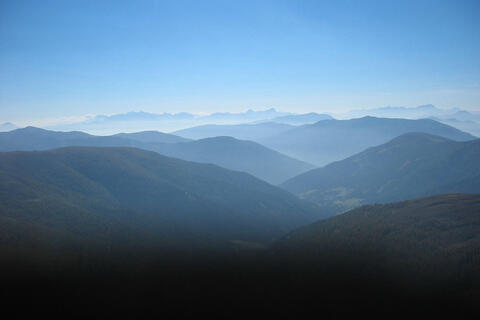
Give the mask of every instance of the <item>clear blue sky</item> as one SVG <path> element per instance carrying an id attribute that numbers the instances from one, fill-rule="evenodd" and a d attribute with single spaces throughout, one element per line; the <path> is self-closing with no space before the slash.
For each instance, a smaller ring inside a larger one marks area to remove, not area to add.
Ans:
<path id="1" fill-rule="evenodd" d="M 278 0 L 266 1 L 37 1 L 1 0 L 0 5 L 0 121 L 18 121 L 26 119 L 78 116 L 85 114 L 108 114 L 142 110 L 150 112 L 189 112 L 239 111 L 272 107 L 285 111 L 323 111 L 338 112 L 355 108 L 395 105 L 412 106 L 431 103 L 443 108 L 456 106 L 480 111 L 480 1 L 282 1 Z"/>

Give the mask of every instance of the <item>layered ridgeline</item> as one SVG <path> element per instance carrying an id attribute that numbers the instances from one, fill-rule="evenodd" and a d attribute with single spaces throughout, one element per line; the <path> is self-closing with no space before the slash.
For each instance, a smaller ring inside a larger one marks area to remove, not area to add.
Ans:
<path id="1" fill-rule="evenodd" d="M 288 124 L 293 125 L 297 125 L 310 124 L 323 120 L 333 119 L 333 117 L 327 114 L 320 114 L 312 112 L 311 113 L 303 114 L 287 115 L 271 119 L 272 122 Z"/>
<path id="2" fill-rule="evenodd" d="M 469 292 L 469 286 L 477 289 L 480 284 L 480 195 L 450 194 L 386 204 L 366 205 L 343 214 L 296 230 L 275 243 L 272 250 L 278 255 L 315 260 L 321 263 L 316 265 L 347 266 L 355 269 L 354 274 L 371 273 L 376 277 L 384 272 L 388 274 L 390 282 L 409 280 L 406 288 L 416 294 L 408 285 L 428 284 L 428 280 L 440 280 L 448 285 L 445 295 L 460 289 Z M 438 290 L 438 287 L 431 286 L 430 289 Z"/>
<path id="3" fill-rule="evenodd" d="M 323 217 L 315 205 L 302 201 L 289 193 L 244 173 L 227 170 L 214 165 L 194 163 L 167 157 L 155 153 L 132 148 L 70 147 L 40 152 L 16 152 L 0 153 L 0 247 L 16 252 L 18 248 L 28 250 L 45 247 L 65 250 L 67 255 L 74 255 L 88 246 L 105 249 L 121 246 L 135 246 L 139 248 L 151 246 L 190 246 L 239 240 L 244 241 L 267 242 L 299 226 Z"/>
<path id="4" fill-rule="evenodd" d="M 457 141 L 465 141 L 475 139 L 475 137 L 452 127 L 429 119 L 414 120 L 366 117 L 350 120 L 324 120 L 311 125 L 305 125 L 259 141 L 268 147 L 293 157 L 317 165 L 322 166 L 334 161 L 338 161 L 362 151 L 369 147 L 375 146 L 386 142 L 400 135 L 410 132 L 422 132 L 437 135 Z"/>
<path id="5" fill-rule="evenodd" d="M 125 139 L 133 140 L 145 143 L 169 143 L 167 144 L 187 142 L 192 140 L 184 138 L 178 136 L 157 131 L 141 131 L 143 132 L 126 133 L 122 133 L 116 134 L 110 137 L 124 138 Z"/>
<path id="6" fill-rule="evenodd" d="M 247 172 L 268 182 L 274 184 L 278 184 L 290 178 L 314 168 L 314 166 L 310 164 L 289 157 L 251 141 L 240 140 L 230 137 L 213 137 L 185 143 L 169 144 L 158 144 L 151 149 L 165 155 L 186 160 L 204 163 L 213 163 L 228 169 L 236 170 Z"/>
<path id="7" fill-rule="evenodd" d="M 313 168 L 315 166 L 289 157 L 250 141 L 240 141 L 232 138 L 222 137 L 194 141 L 174 135 L 153 131 L 147 131 L 135 133 L 124 133 L 111 136 L 95 136 L 80 132 L 58 132 L 29 127 L 24 129 L 20 129 L 5 133 L 0 133 L 0 151 L 16 151 L 45 150 L 68 146 L 87 146 L 114 147 L 121 146 L 134 147 L 157 152 L 169 156 L 191 161 L 216 164 L 228 169 L 246 172 L 273 184 L 278 184 L 288 179 Z"/>
<path id="8" fill-rule="evenodd" d="M 189 141 L 191 140 L 177 136 L 154 131 L 147 131 L 135 133 L 123 133 L 111 136 L 96 136 L 78 131 L 67 132 L 46 130 L 34 127 L 28 127 L 7 132 L 0 133 L 0 152 L 15 151 L 24 151 L 45 150 L 62 147 L 71 146 L 120 146 L 147 147 L 151 143 L 176 143 Z"/>
<path id="9" fill-rule="evenodd" d="M 192 139 L 200 139 L 219 136 L 230 136 L 239 139 L 256 141 L 257 142 L 277 135 L 295 128 L 295 126 L 283 123 L 269 122 L 261 122 L 263 123 L 251 124 L 219 125 L 212 124 L 197 126 L 172 132 L 176 135 Z"/>
<path id="10" fill-rule="evenodd" d="M 334 161 L 338 161 L 362 151 L 369 147 L 375 146 L 386 142 L 400 135 L 410 132 L 423 132 L 441 136 L 450 139 L 458 141 L 465 141 L 475 139 L 475 137 L 445 124 L 432 120 L 427 119 L 415 120 L 365 117 L 351 120 L 323 120 L 314 124 L 299 126 L 290 126 L 283 124 L 268 123 L 236 125 L 212 125 L 195 127 L 178 131 L 174 133 L 187 138 L 203 138 L 217 136 L 230 136 L 240 139 L 252 140 L 277 151 L 295 158 L 315 165 L 322 166 Z"/>
<path id="11" fill-rule="evenodd" d="M 206 124 L 180 130 L 174 132 L 174 134 L 191 139 L 200 139 L 219 136 L 230 136 L 239 139 L 258 141 L 269 138 L 281 133 L 292 129 L 299 125 L 310 124 L 323 120 L 334 119 L 327 114 L 309 113 L 307 114 L 291 115 L 287 115 L 267 120 L 262 120 L 254 123 L 232 124 Z"/>
<path id="12" fill-rule="evenodd" d="M 421 133 L 409 133 L 396 138 L 385 144 L 370 148 L 354 156 L 302 174 L 285 182 L 282 187 L 289 191 L 302 197 L 326 206 L 332 207 L 338 212 L 369 203 L 398 201 L 416 197 L 445 193 L 480 193 L 480 139 L 462 142 L 453 141 L 437 136 Z"/>

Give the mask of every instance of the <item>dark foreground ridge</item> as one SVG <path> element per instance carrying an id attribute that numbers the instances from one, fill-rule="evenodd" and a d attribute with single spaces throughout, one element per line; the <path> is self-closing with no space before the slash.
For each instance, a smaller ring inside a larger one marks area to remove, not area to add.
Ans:
<path id="1" fill-rule="evenodd" d="M 298 227 L 322 219 L 322 211 L 315 205 L 299 199 L 293 195 L 243 172 L 232 171 L 213 165 L 195 163 L 167 157 L 152 152 L 131 148 L 68 147 L 49 151 L 0 153 L 0 228 L 4 243 L 15 247 L 17 251 L 32 247 L 54 247 L 69 253 L 88 247 L 113 248 L 120 246 L 150 246 L 154 243 L 164 247 L 195 244 L 201 246 L 236 240 L 266 243 Z"/>
<path id="2" fill-rule="evenodd" d="M 44 312 L 66 316 L 84 315 L 94 317 L 130 316 L 138 318 L 145 314 L 149 316 L 191 316 L 204 313 L 234 317 L 240 315 L 280 315 L 305 316 L 314 312 L 320 317 L 357 316 L 363 314 L 370 316 L 430 316 L 439 314 L 459 316 L 478 311 L 480 280 L 480 195 L 444 195 L 384 205 L 365 206 L 342 215 L 294 231 L 268 248 L 263 248 L 246 243 L 231 250 L 180 250 L 166 251 L 146 249 L 119 251 L 109 256 L 91 253 L 63 263 L 48 264 L 48 252 L 36 252 L 36 257 L 26 257 L 1 264 L 2 302 L 19 313 L 33 311 L 37 314 Z"/>

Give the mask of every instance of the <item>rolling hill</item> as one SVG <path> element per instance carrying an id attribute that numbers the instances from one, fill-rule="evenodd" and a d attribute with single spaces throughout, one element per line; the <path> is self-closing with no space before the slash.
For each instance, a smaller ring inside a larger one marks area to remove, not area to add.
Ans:
<path id="1" fill-rule="evenodd" d="M 370 148 L 354 156 L 302 174 L 285 182 L 282 186 L 287 190 L 302 197 L 326 206 L 330 206 L 339 212 L 368 203 L 397 201 L 441 193 L 480 193 L 480 139 L 462 142 L 454 141 L 437 136 L 421 133 L 409 133 L 398 137 L 385 144 Z"/>
<path id="2" fill-rule="evenodd" d="M 77 254 L 90 247 L 102 250 L 117 247 L 166 247 L 184 244 L 190 246 L 234 240 L 267 242 L 298 226 L 323 217 L 315 205 L 301 201 L 289 193 L 244 173 L 227 170 L 214 165 L 200 164 L 167 157 L 155 153 L 132 148 L 112 148 L 70 147 L 40 152 L 14 152 L 0 153 L 0 217 L 2 227 L 0 247 L 17 252 L 47 248 L 63 251 L 69 256 Z"/>

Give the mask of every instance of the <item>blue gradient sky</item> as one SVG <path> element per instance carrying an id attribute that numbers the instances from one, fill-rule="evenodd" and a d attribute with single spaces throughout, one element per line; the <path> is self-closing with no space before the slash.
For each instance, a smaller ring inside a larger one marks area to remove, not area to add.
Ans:
<path id="1" fill-rule="evenodd" d="M 453 107 L 480 110 L 480 1 L 260 1 L 2 1 L 0 5 L 0 121 L 22 121 L 26 119 L 75 117 L 87 114 L 108 114 L 142 110 L 149 112 L 194 112 L 237 111 L 275 107 L 280 110 L 293 112 L 318 111 L 342 112 L 351 109 L 392 105 L 413 106 L 430 103 L 442 108 Z"/>

